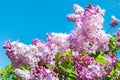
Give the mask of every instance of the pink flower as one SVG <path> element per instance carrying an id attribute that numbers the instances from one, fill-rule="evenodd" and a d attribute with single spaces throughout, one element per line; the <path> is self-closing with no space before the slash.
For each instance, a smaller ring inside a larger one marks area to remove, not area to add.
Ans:
<path id="1" fill-rule="evenodd" d="M 5 42 L 3 46 L 4 49 L 10 49 L 11 47 L 10 40 L 9 40 Z"/>
<path id="2" fill-rule="evenodd" d="M 108 46 L 110 35 L 106 34 L 102 29 L 103 27 L 102 25 L 104 20 L 102 16 L 98 11 L 98 7 L 92 6 L 94 5 L 89 5 L 85 10 L 83 13 L 83 14 L 81 17 L 77 17 L 76 20 L 76 26 L 75 28 L 70 35 L 69 39 L 70 41 L 71 49 L 76 52 L 77 51 L 85 51 L 89 52 L 89 54 L 93 53 L 94 55 L 96 52 L 97 51 L 101 51 L 99 50 L 106 51 L 110 48 Z"/>
<path id="3" fill-rule="evenodd" d="M 117 56 L 113 53 L 106 55 L 105 56 L 106 61 L 107 59 L 108 66 L 106 70 L 107 74 L 108 74 L 112 71 L 118 60 Z"/>
<path id="4" fill-rule="evenodd" d="M 41 66 L 34 68 L 30 71 L 32 77 L 33 76 L 32 80 L 33 79 L 40 80 L 38 79 L 45 80 L 58 80 L 57 74 L 56 74 L 50 70 L 43 67 L 44 66 Z M 53 73 L 54 73 L 54 74 L 53 75 Z"/>
<path id="5" fill-rule="evenodd" d="M 76 55 L 73 55 L 73 59 L 75 67 L 75 71 L 76 70 L 78 75 L 77 76 L 77 80 L 97 80 L 99 78 L 104 78 L 102 77 L 106 76 L 107 73 L 106 72 L 104 68 L 104 65 L 101 63 L 95 61 L 94 58 L 87 56 L 83 56 L 80 54 Z"/>
<path id="6" fill-rule="evenodd" d="M 117 34 L 119 38 L 120 36 L 120 28 L 119 27 Z"/>
<path id="7" fill-rule="evenodd" d="M 69 14 L 67 15 L 67 19 L 70 21 L 76 22 L 79 17 L 82 17 L 84 10 L 83 8 L 76 4 L 74 4 L 73 7 L 73 9 L 75 13 L 71 14 Z"/>
<path id="8" fill-rule="evenodd" d="M 33 40 L 32 44 L 37 45 L 35 44 L 39 43 L 40 40 L 36 38 L 34 39 Z"/>
<path id="9" fill-rule="evenodd" d="M 49 50 L 53 52 L 53 54 L 56 54 L 58 52 L 66 52 L 71 50 L 69 48 L 70 44 L 69 39 L 68 41 L 69 35 L 68 34 L 56 33 L 49 33 L 51 34 L 47 34 L 47 41 L 48 39 L 47 46 L 51 49 Z"/>
<path id="10" fill-rule="evenodd" d="M 118 25 L 119 19 L 118 20 L 115 16 L 111 16 L 112 20 L 110 24 L 112 28 L 113 27 L 114 27 Z"/>

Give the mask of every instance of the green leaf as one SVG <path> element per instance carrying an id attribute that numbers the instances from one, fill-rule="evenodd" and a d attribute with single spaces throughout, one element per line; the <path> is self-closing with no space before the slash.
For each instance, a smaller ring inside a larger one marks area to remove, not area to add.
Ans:
<path id="1" fill-rule="evenodd" d="M 118 80 L 120 80 L 120 74 L 118 77 Z"/>
<path id="2" fill-rule="evenodd" d="M 24 70 L 30 70 L 32 68 L 28 65 L 24 65 L 19 67 L 21 68 L 19 69 Z"/>
<path id="3" fill-rule="evenodd" d="M 117 37 L 111 37 L 108 45 L 110 49 L 109 50 L 113 52 L 115 52 L 117 49 Z"/>
<path id="4" fill-rule="evenodd" d="M 14 74 L 14 69 L 11 64 L 7 66 L 2 69 L 0 69 L 0 80 L 18 80 L 17 76 Z M 15 79 L 11 79 L 14 77 L 17 77 Z"/>
<path id="5" fill-rule="evenodd" d="M 95 53 L 97 54 L 89 54 L 90 57 L 94 57 L 95 60 L 99 55 L 103 56 L 104 55 L 103 51 L 99 51 L 97 52 Z"/>
<path id="6" fill-rule="evenodd" d="M 114 80 L 110 77 L 112 76 L 107 76 L 102 79 L 103 80 Z"/>
<path id="7" fill-rule="evenodd" d="M 116 34 L 115 33 L 113 37 L 116 39 L 114 40 L 118 40 L 118 35 Z"/>
<path id="8" fill-rule="evenodd" d="M 66 80 L 70 80 L 72 79 L 68 77 Z"/>
<path id="9" fill-rule="evenodd" d="M 120 68 L 120 60 L 118 60 L 118 61 L 114 68 L 117 70 L 119 70 Z"/>
<path id="10" fill-rule="evenodd" d="M 64 53 L 66 54 L 66 57 L 68 57 L 72 55 L 72 51 Z"/>
<path id="11" fill-rule="evenodd" d="M 56 61 L 57 60 L 62 56 L 60 52 L 57 52 L 54 59 Z"/>
<path id="12" fill-rule="evenodd" d="M 106 65 L 107 67 L 107 62 L 105 58 L 104 57 L 104 56 L 99 55 L 95 60 L 96 62 L 100 62 Z"/>

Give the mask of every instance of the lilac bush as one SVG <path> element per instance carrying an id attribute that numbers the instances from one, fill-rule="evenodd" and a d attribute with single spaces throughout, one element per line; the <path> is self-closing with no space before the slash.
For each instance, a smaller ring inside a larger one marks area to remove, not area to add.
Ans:
<path id="1" fill-rule="evenodd" d="M 14 79 L 25 80 L 119 80 L 120 78 L 120 62 L 117 56 L 117 51 L 119 51 L 120 49 L 120 28 L 116 34 L 115 32 L 114 36 L 111 35 L 106 33 L 103 29 L 103 25 L 104 19 L 103 17 L 105 10 L 100 8 L 97 4 L 97 6 L 89 5 L 84 9 L 75 3 L 73 6 L 74 13 L 70 14 L 67 15 L 67 19 L 75 23 L 75 27 L 70 34 L 62 33 L 50 33 L 46 35 L 47 39 L 47 42 L 37 39 L 38 38 L 33 39 L 32 44 L 28 45 L 25 44 L 18 41 L 13 41 L 11 42 L 10 40 L 6 41 L 4 45 L 3 46 L 9 59 L 11 60 L 13 75 L 17 77 Z M 112 20 L 110 24 L 112 28 L 113 27 L 117 26 L 119 21 L 115 16 L 112 16 Z M 3 72 L 0 75 L 5 76 Z"/>

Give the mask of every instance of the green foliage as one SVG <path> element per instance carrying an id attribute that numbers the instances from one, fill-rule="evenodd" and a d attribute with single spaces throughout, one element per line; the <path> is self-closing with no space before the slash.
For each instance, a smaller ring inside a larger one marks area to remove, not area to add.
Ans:
<path id="1" fill-rule="evenodd" d="M 120 67 L 120 60 L 119 60 L 116 65 L 115 65 L 113 69 L 109 74 L 109 75 L 103 78 L 103 80 L 120 80 L 120 73 L 119 75 Z M 117 79 L 112 79 L 115 78 Z"/>
<path id="2" fill-rule="evenodd" d="M 2 69 L 0 69 L 0 80 L 18 80 L 18 78 L 14 73 L 14 69 L 12 65 L 11 64 Z M 22 66 L 19 68 L 22 70 L 30 70 L 31 69 L 30 66 L 26 65 Z"/>
<path id="3" fill-rule="evenodd" d="M 62 56 L 60 52 L 57 52 L 54 59 L 56 61 Z"/>
<path id="4" fill-rule="evenodd" d="M 110 49 L 108 49 L 112 52 L 115 52 L 117 49 L 117 40 L 116 35 L 115 37 L 111 37 L 109 43 L 110 44 L 108 44 Z"/>
<path id="5" fill-rule="evenodd" d="M 14 69 L 11 64 L 2 69 L 0 69 L 0 79 L 3 80 L 18 80 L 17 76 L 15 75 L 13 71 L 14 71 Z"/>
<path id="6" fill-rule="evenodd" d="M 67 80 L 76 80 L 76 72 L 74 70 L 74 66 L 72 58 L 71 60 L 72 54 L 72 52 L 66 52 L 63 56 L 62 53 L 58 52 L 55 56 L 55 59 L 53 59 L 57 62 L 56 64 L 57 68 L 56 66 L 54 69 L 55 72 L 59 73 L 58 77 L 59 75 L 59 80 L 64 80 L 62 79 Z"/>
<path id="7" fill-rule="evenodd" d="M 99 55 L 103 56 L 105 54 L 101 51 L 97 51 L 99 52 L 96 52 L 96 54 L 89 54 L 89 56 L 94 58 L 95 60 Z"/>
<path id="8" fill-rule="evenodd" d="M 95 60 L 96 62 L 100 62 L 107 66 L 107 62 L 105 58 L 103 58 L 105 57 L 100 54 Z"/>
<path id="9" fill-rule="evenodd" d="M 28 65 L 23 65 L 25 66 L 21 66 L 20 69 L 23 70 L 30 70 L 32 68 Z"/>

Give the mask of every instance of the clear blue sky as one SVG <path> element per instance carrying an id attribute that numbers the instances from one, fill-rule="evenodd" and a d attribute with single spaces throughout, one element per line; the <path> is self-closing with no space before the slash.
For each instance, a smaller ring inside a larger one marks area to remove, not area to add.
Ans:
<path id="1" fill-rule="evenodd" d="M 30 44 L 33 38 L 37 38 L 36 37 L 40 39 L 46 40 L 45 34 L 47 33 L 54 32 L 63 32 L 70 33 L 73 28 L 74 28 L 74 24 L 72 22 L 68 22 L 66 18 L 66 15 L 73 12 L 72 7 L 73 4 L 76 3 L 84 7 L 90 3 L 95 5 L 99 5 L 103 8 L 107 10 L 106 11 L 104 18 L 105 18 L 104 26 L 104 30 L 106 30 L 106 31 L 110 28 L 109 24 L 111 19 L 111 15 L 115 15 L 116 17 L 120 19 L 120 0 L 0 0 L 0 67 L 3 67 L 10 63 L 10 62 L 6 55 L 5 56 L 5 52 L 2 47 L 4 41 L 10 39 L 11 41 L 19 39 L 22 42 L 28 44 Z M 120 25 L 117 26 L 117 27 L 110 31 L 111 34 L 117 31 L 117 28 L 120 27 Z"/>

